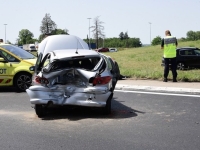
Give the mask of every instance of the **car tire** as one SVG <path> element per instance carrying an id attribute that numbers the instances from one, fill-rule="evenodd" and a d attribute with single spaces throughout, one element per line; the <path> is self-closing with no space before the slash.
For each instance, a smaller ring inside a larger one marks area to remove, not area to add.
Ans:
<path id="1" fill-rule="evenodd" d="M 102 109 L 104 109 L 103 112 L 105 115 L 109 115 L 111 112 L 111 101 L 113 97 L 113 93 L 111 93 L 111 94 L 107 100 L 106 102 L 106 106 Z"/>
<path id="2" fill-rule="evenodd" d="M 27 73 L 23 72 L 25 73 L 21 73 L 17 74 L 15 78 L 14 79 L 14 85 L 17 89 L 18 91 L 23 92 L 30 87 L 32 82 L 32 78 L 31 74 Z"/>
<path id="3" fill-rule="evenodd" d="M 110 91 L 113 92 L 117 83 L 117 78 L 113 78 L 112 85 L 112 87 Z"/>
<path id="4" fill-rule="evenodd" d="M 180 62 L 178 63 L 177 64 L 177 70 L 184 70 L 185 68 L 185 64 L 181 62 Z"/>
<path id="5" fill-rule="evenodd" d="M 36 104 L 35 107 L 35 112 L 39 118 L 43 117 L 45 114 L 45 110 L 44 106 L 40 104 Z"/>

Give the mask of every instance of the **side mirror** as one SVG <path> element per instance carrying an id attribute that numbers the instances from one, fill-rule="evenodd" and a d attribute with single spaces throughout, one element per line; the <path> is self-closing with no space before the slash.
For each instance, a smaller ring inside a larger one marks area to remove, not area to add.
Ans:
<path id="1" fill-rule="evenodd" d="M 7 62 L 4 58 L 0 57 L 0 62 L 5 62 L 3 63 Z"/>
<path id="2" fill-rule="evenodd" d="M 32 66 L 28 69 L 31 71 L 35 71 L 35 66 Z"/>

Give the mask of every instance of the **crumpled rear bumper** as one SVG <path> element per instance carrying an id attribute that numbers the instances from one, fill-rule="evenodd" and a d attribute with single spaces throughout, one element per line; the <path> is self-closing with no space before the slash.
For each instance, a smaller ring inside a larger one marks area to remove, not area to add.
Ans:
<path id="1" fill-rule="evenodd" d="M 30 88 L 25 91 L 29 94 L 31 104 L 47 104 L 50 102 L 56 105 L 74 105 L 83 106 L 100 107 L 104 107 L 106 104 L 106 102 L 109 97 L 111 93 L 111 91 L 109 91 L 107 87 L 94 87 L 78 88 L 72 85 L 70 86 L 55 86 L 50 88 L 38 85 L 37 85 L 29 87 Z"/>

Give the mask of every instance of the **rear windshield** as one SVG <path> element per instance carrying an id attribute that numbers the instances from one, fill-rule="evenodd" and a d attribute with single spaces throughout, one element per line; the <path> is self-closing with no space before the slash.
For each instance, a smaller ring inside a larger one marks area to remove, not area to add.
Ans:
<path id="1" fill-rule="evenodd" d="M 36 57 L 34 55 L 16 46 L 12 45 L 1 45 L 0 47 L 1 47 L 9 51 L 22 59 L 33 59 Z"/>
<path id="2" fill-rule="evenodd" d="M 100 59 L 99 57 L 94 57 L 96 58 L 85 58 L 73 60 L 65 60 L 53 62 L 52 64 L 49 64 L 44 67 L 44 71 L 46 72 L 53 71 L 61 70 L 69 68 L 77 68 L 84 69 L 90 71 L 92 71 L 95 66 L 96 66 Z"/>

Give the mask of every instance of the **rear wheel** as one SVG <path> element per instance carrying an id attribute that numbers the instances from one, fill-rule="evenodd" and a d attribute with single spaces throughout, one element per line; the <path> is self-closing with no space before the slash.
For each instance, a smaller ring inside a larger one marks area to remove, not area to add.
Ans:
<path id="1" fill-rule="evenodd" d="M 32 82 L 32 78 L 30 74 L 23 72 L 25 73 L 21 73 L 17 75 L 14 79 L 14 84 L 17 89 L 17 90 L 22 91 L 24 91 L 30 87 Z"/>
<path id="2" fill-rule="evenodd" d="M 35 106 L 35 112 L 39 118 L 43 117 L 45 113 L 45 109 L 43 105 L 39 104 L 41 105 L 37 104 Z"/>
<path id="3" fill-rule="evenodd" d="M 180 70 L 184 70 L 185 68 L 185 64 L 181 62 L 177 63 L 177 69 Z"/>

